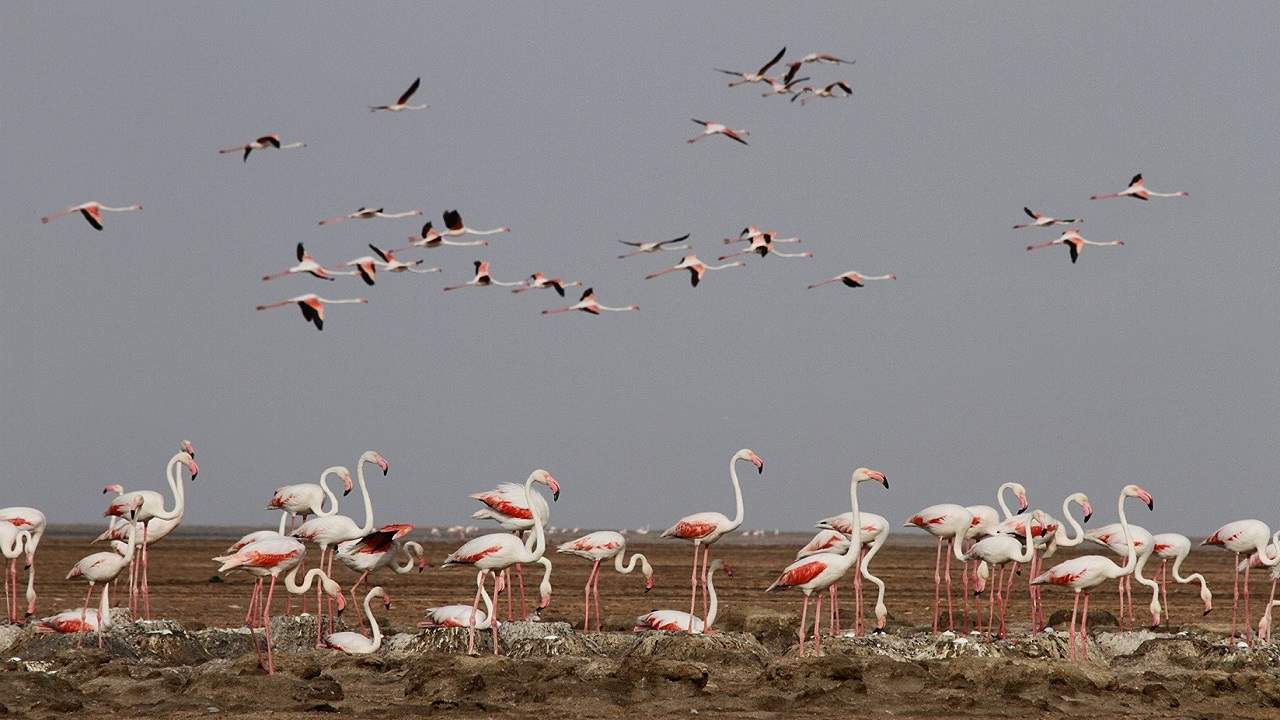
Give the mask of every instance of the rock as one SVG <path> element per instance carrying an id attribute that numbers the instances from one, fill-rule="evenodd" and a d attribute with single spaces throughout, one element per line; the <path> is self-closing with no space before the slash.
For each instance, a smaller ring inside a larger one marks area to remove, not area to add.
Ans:
<path id="1" fill-rule="evenodd" d="M 1119 626 L 1115 616 L 1104 610 L 1091 610 L 1088 615 L 1088 627 Z M 1063 631 L 1068 629 L 1071 617 L 1071 610 L 1057 610 L 1048 618 L 1048 625 Z M 1077 617 L 1077 625 L 1080 621 L 1080 617 Z"/>
<path id="2" fill-rule="evenodd" d="M 764 667 L 769 656 L 768 650 L 757 641 L 754 636 L 737 632 L 715 632 L 709 635 L 694 635 L 656 631 L 638 633 L 638 638 L 623 657 L 648 657 L 723 663 L 746 663 Z"/>

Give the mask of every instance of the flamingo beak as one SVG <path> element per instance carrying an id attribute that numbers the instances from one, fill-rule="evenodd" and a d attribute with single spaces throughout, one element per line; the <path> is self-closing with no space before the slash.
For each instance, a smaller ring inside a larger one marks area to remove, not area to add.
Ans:
<path id="1" fill-rule="evenodd" d="M 1018 514 L 1022 514 L 1024 512 L 1028 509 L 1029 505 L 1028 501 L 1025 495 L 1019 495 L 1018 498 L 1019 503 L 1019 507 Z"/>
<path id="2" fill-rule="evenodd" d="M 335 597 L 337 608 L 337 612 L 340 614 L 345 610 L 346 604 L 345 596 L 340 592 Z"/>
<path id="3" fill-rule="evenodd" d="M 644 592 L 647 593 L 653 589 L 654 585 L 654 581 L 652 577 L 647 577 L 645 583 L 645 588 Z"/>
<path id="4" fill-rule="evenodd" d="M 349 473 L 344 473 L 342 477 L 344 485 L 344 490 L 343 494 L 345 498 L 353 489 L 353 485 L 351 477 Z"/>
<path id="5" fill-rule="evenodd" d="M 187 464 L 188 468 L 190 472 L 191 478 L 194 481 L 197 477 L 199 473 L 199 467 L 193 457 Z"/>
<path id="6" fill-rule="evenodd" d="M 884 473 L 878 473 L 877 475 L 879 480 L 885 489 L 889 489 L 889 483 L 887 477 Z"/>
<path id="7" fill-rule="evenodd" d="M 1144 490 L 1139 492 L 1139 498 L 1148 506 L 1149 510 L 1154 510 L 1154 500 L 1152 496 Z"/>
<path id="8" fill-rule="evenodd" d="M 428 565 L 428 561 L 425 556 L 418 562 L 418 572 L 421 573 L 427 569 Z"/>
<path id="9" fill-rule="evenodd" d="M 1086 502 L 1083 506 L 1084 513 L 1083 520 L 1086 524 L 1092 516 L 1092 508 L 1090 504 Z"/>
<path id="10" fill-rule="evenodd" d="M 388 475 L 389 469 L 389 463 L 383 457 L 379 455 L 376 460 L 376 463 L 382 471 L 384 476 Z"/>
<path id="11" fill-rule="evenodd" d="M 546 485 L 551 489 L 553 497 L 553 501 L 557 501 L 560 493 L 560 487 L 557 481 L 548 473 L 545 478 Z"/>
<path id="12" fill-rule="evenodd" d="M 753 454 L 750 459 L 752 463 L 756 466 L 759 474 L 763 474 L 764 465 L 764 461 L 757 455 Z"/>

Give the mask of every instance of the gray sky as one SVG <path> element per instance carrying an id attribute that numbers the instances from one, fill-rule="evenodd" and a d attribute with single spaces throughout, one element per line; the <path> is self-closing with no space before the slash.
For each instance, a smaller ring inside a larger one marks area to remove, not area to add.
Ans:
<path id="1" fill-rule="evenodd" d="M 569 526 L 662 526 L 693 510 L 733 511 L 725 461 L 744 445 L 766 458 L 764 479 L 744 474 L 748 527 L 801 527 L 844 507 L 849 470 L 863 464 L 888 472 L 892 489 L 863 488 L 864 507 L 896 520 L 932 502 L 990 503 L 998 482 L 1022 480 L 1036 505 L 1057 508 L 1067 491 L 1086 490 L 1107 522 L 1120 484 L 1138 481 L 1158 497 L 1147 528 L 1195 533 L 1274 509 L 1280 391 L 1276 229 L 1279 5 L 1271 4 L 1057 4 L 814 6 L 763 4 L 349 6 L 202 3 L 188 4 L 6 4 L 0 11 L 0 128 L 4 191 L 0 196 L 0 459 L 6 468 L 0 504 L 37 504 L 57 523 L 98 519 L 103 483 L 160 488 L 164 463 L 183 437 L 196 442 L 203 474 L 188 493 L 189 523 L 273 523 L 261 506 L 278 483 L 314 481 L 320 469 L 376 447 L 393 467 L 371 483 L 378 522 L 462 523 L 475 507 L 465 494 L 547 467 L 565 486 L 552 521 Z M 298 240 L 328 264 L 403 242 L 419 223 L 375 220 L 318 228 L 315 221 L 363 206 L 460 210 L 473 227 L 513 226 L 489 246 L 405 253 L 445 267 L 444 275 L 381 277 L 377 285 L 259 276 L 291 265 Z M 690 231 L 704 261 L 721 253 L 720 238 L 752 222 L 801 236 L 816 260 L 756 259 L 690 289 L 686 277 L 641 278 L 678 260 L 677 252 L 618 261 L 619 239 L 667 239 Z M 856 97 L 798 106 L 753 87 L 728 89 L 712 67 L 755 68 L 784 44 L 792 57 L 819 50 L 857 58 L 855 67 L 806 66 L 816 81 L 850 80 Z M 468 279 L 475 258 L 489 259 L 499 280 L 541 270 L 594 284 L 602 303 L 642 305 L 639 314 L 541 317 L 559 298 L 489 289 L 442 293 L 442 285 Z M 1126 240 L 1125 248 L 1090 248 L 1073 267 L 1062 250 L 1023 251 L 1052 232 L 1011 230 L 1024 205 L 1060 216 L 1082 215 L 1087 238 Z M 335 307 L 320 334 L 292 309 L 256 314 L 253 305 L 308 292 L 370 297 L 368 307 Z M 144 212 L 109 216 L 102 234 L 73 217 L 42 227 L 39 216 L 88 199 L 146 206 Z M 1140 170 L 1154 190 L 1189 190 L 1188 200 L 1088 202 L 1089 194 L 1119 190 Z M 305 150 L 225 157 L 214 151 L 272 131 L 309 143 Z M 751 148 L 716 137 L 689 147 L 693 115 L 751 129 Z M 419 74 L 428 112 L 371 115 L 364 107 L 392 100 Z M 860 291 L 804 285 L 849 269 L 900 276 Z"/>

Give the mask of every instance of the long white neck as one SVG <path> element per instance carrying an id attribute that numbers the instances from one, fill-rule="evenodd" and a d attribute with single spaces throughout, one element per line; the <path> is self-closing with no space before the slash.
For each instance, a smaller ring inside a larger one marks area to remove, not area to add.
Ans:
<path id="1" fill-rule="evenodd" d="M 177 469 L 182 453 L 173 455 L 166 468 L 166 478 L 175 499 L 174 509 L 166 512 L 163 508 L 153 517 L 164 520 L 181 519 L 185 508 L 182 480 L 180 473 Z"/>
<path id="2" fill-rule="evenodd" d="M 1056 545 L 1065 547 L 1077 546 L 1083 542 L 1085 533 L 1082 527 L 1075 519 L 1072 515 L 1070 507 L 1071 501 L 1071 497 L 1069 496 L 1063 500 L 1062 509 L 1062 513 L 1066 521 L 1076 533 L 1074 538 L 1068 537 L 1067 533 L 1061 528 L 1055 533 Z"/>
<path id="3" fill-rule="evenodd" d="M 633 553 L 628 564 L 624 566 L 623 557 L 625 553 L 625 548 L 615 556 L 615 570 L 621 574 L 629 574 L 633 572 L 638 562 L 642 564 L 642 573 L 647 577 L 652 575 L 652 569 L 644 555 L 639 553 Z"/>
<path id="4" fill-rule="evenodd" d="M 541 515 L 534 509 L 532 488 L 537 472 L 530 474 L 525 483 L 525 494 L 526 506 L 530 508 L 534 523 L 534 545 L 531 551 L 526 549 L 527 562 L 533 562 L 542 557 L 545 551 L 545 538 Z"/>
<path id="5" fill-rule="evenodd" d="M 1159 624 L 1159 615 L 1162 610 L 1159 600 L 1160 586 L 1155 580 L 1147 578 L 1143 575 L 1143 571 L 1148 561 L 1152 554 L 1152 549 L 1149 545 L 1139 557 L 1135 567 L 1134 576 L 1137 581 L 1141 584 L 1151 588 L 1152 592 L 1152 599 L 1150 605 L 1150 609 L 1154 617 L 1153 624 Z"/>
<path id="6" fill-rule="evenodd" d="M 288 511 L 282 511 L 280 520 L 279 525 L 278 534 L 284 537 L 286 528 L 286 522 L 289 515 Z"/>
<path id="7" fill-rule="evenodd" d="M 1002 514 L 1003 519 L 1007 519 L 1013 516 L 1013 514 L 1010 510 L 1004 499 L 1004 494 L 1006 490 L 1013 489 L 1013 484 L 1007 482 L 999 486 L 997 493 L 997 502 Z"/>
<path id="8" fill-rule="evenodd" d="M 370 604 L 372 593 L 365 596 L 364 605 L 364 611 L 369 623 L 371 631 L 372 651 L 375 652 L 380 648 L 382 637 L 381 631 L 371 609 Z"/>
<path id="9" fill-rule="evenodd" d="M 707 588 L 710 598 L 710 607 L 705 622 L 703 626 L 703 630 L 713 625 L 718 612 L 718 600 L 713 581 L 714 569 L 708 573 L 707 582 Z"/>
<path id="10" fill-rule="evenodd" d="M 495 620 L 493 602 L 485 587 L 484 579 L 485 573 L 482 572 L 477 575 L 477 586 L 484 603 L 486 616 L 485 621 L 476 625 L 476 629 L 485 630 L 489 629 Z"/>
<path id="11" fill-rule="evenodd" d="M 1112 577 L 1121 577 L 1130 574 L 1136 566 L 1137 556 L 1135 547 L 1124 508 L 1125 495 L 1122 491 L 1118 499 L 1117 505 L 1120 522 L 1127 549 L 1126 563 L 1113 572 Z"/>
<path id="12" fill-rule="evenodd" d="M 1035 516 L 1025 519 L 1024 532 L 1025 545 L 1022 549 L 1019 555 L 1013 557 L 1013 560 L 1018 563 L 1029 563 L 1032 559 L 1034 552 L 1034 543 L 1032 539 L 1032 527 L 1035 520 Z"/>
<path id="13" fill-rule="evenodd" d="M 301 585 L 297 584 L 296 579 L 298 573 L 301 568 L 300 564 L 292 569 L 285 577 L 285 585 L 287 590 L 293 594 L 303 594 L 309 591 L 313 583 L 317 578 L 324 579 L 328 579 L 328 576 L 319 568 L 314 568 L 307 572 Z"/>
<path id="14" fill-rule="evenodd" d="M 736 470 L 737 454 L 730 461 L 730 475 L 735 497 L 735 515 L 732 522 L 733 529 L 739 527 L 744 519 L 744 505 L 738 476 Z"/>
<path id="15" fill-rule="evenodd" d="M 321 517 L 335 515 L 338 510 L 338 500 L 327 484 L 327 478 L 329 475 L 345 471 L 345 468 L 338 466 L 333 466 L 323 471 L 321 476 L 319 484 L 324 494 L 327 498 L 329 502 L 329 508 L 326 512 L 323 508 L 317 509 L 316 515 Z"/>
<path id="16" fill-rule="evenodd" d="M 550 581 L 552 570 L 552 563 L 547 557 L 543 556 L 538 558 L 538 562 L 544 565 L 545 570 L 540 584 L 540 597 L 549 600 L 552 593 L 552 586 Z"/>
<path id="17" fill-rule="evenodd" d="M 98 612 L 98 630 L 110 629 L 111 625 L 111 620 L 110 607 L 108 593 L 111 583 L 103 583 Z"/>
<path id="18" fill-rule="evenodd" d="M 393 560 L 392 569 L 396 574 L 408 574 L 412 569 L 416 561 L 422 557 L 425 553 L 424 547 L 415 541 L 409 541 L 400 546 L 400 550 L 404 553 L 405 560 L 403 565 L 396 565 Z"/>
<path id="19" fill-rule="evenodd" d="M 127 562 L 132 562 L 135 554 L 135 550 L 137 542 L 137 528 L 139 523 L 129 520 L 129 532 L 128 539 L 123 556 Z"/>
<path id="20" fill-rule="evenodd" d="M 857 494 L 858 481 L 856 475 L 851 477 L 850 496 L 852 512 L 850 541 L 844 556 L 856 558 L 861 556 L 861 517 Z"/>
<path id="21" fill-rule="evenodd" d="M 1260 562 L 1265 566 L 1272 567 L 1280 563 L 1280 531 L 1277 531 L 1272 537 L 1271 547 L 1275 548 L 1276 552 L 1273 557 L 1268 557 L 1267 552 L 1267 548 L 1260 543 L 1256 549 Z"/>
<path id="22" fill-rule="evenodd" d="M 362 457 L 357 468 L 357 478 L 362 496 L 365 515 L 365 523 L 361 528 L 362 534 L 367 534 L 373 531 L 373 511 L 371 503 L 371 499 L 368 493 L 363 469 L 366 463 L 371 461 L 366 460 Z"/>

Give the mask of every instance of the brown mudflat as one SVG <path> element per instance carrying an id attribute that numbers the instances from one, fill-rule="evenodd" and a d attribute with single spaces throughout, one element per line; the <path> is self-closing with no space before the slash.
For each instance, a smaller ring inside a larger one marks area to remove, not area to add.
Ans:
<path id="1" fill-rule="evenodd" d="M 502 643 L 509 657 L 468 657 L 458 650 L 465 632 L 391 638 L 377 656 L 357 657 L 307 649 L 307 626 L 280 619 L 276 676 L 262 675 L 246 635 L 214 630 L 242 626 L 250 585 L 249 577 L 232 574 L 215 583 L 213 558 L 229 540 L 171 537 L 151 549 L 152 614 L 175 623 L 117 626 L 103 652 L 90 636 L 81 650 L 68 638 L 0 632 L 0 655 L 13 658 L 0 673 L 0 714 L 25 717 L 108 714 L 124 717 L 300 717 L 335 711 L 358 717 L 431 714 L 452 717 L 533 716 L 549 718 L 623 717 L 640 711 L 653 716 L 778 717 L 836 713 L 904 717 L 1010 717 L 1105 714 L 1135 717 L 1275 717 L 1280 710 L 1280 656 L 1270 649 L 1230 650 L 1223 641 L 1231 619 L 1230 555 L 1220 550 L 1195 550 L 1182 570 L 1205 572 L 1215 593 L 1215 612 L 1205 618 L 1194 586 L 1170 585 L 1171 629 L 1122 633 L 1106 623 L 1117 608 L 1114 583 L 1095 593 L 1093 661 L 1059 660 L 1066 645 L 1054 637 L 993 643 L 974 637 L 958 643 L 929 634 L 934 553 L 932 545 L 894 536 L 871 567 L 888 585 L 889 636 L 878 639 L 827 638 L 827 658 L 797 657 L 794 638 L 800 611 L 800 593 L 763 594 L 806 537 L 782 537 L 787 544 L 720 543 L 712 553 L 733 565 L 734 577 L 716 579 L 721 603 L 720 632 L 707 637 L 630 634 L 634 617 L 655 608 L 689 610 L 690 546 L 649 537 L 629 540 L 654 563 L 657 587 L 645 595 L 641 578 L 603 571 L 601 586 L 606 633 L 583 636 L 556 621 L 581 626 L 583 584 L 591 565 L 577 558 L 553 555 L 555 596 L 540 626 L 512 624 Z M 374 609 L 386 635 L 412 633 L 424 607 L 472 601 L 475 574 L 464 568 L 441 570 L 438 563 L 460 542 L 432 538 L 425 543 L 433 566 L 423 573 L 379 577 L 394 601 L 392 610 Z M 61 579 L 73 562 L 91 550 L 84 540 L 52 534 L 42 543 L 37 561 L 40 615 L 79 606 L 86 584 Z M 1025 575 L 1017 580 L 1009 612 L 1011 636 L 1024 636 L 1028 625 Z M 1137 626 L 1149 624 L 1150 591 L 1134 583 Z M 1044 590 L 1048 612 L 1071 608 L 1071 594 L 1059 587 Z M 1271 580 L 1262 572 L 1251 601 L 1255 624 Z M 853 593 L 847 582 L 840 597 L 844 622 L 850 621 Z M 956 623 L 961 622 L 960 572 L 953 564 Z M 532 608 L 542 568 L 525 573 Z M 336 578 L 347 588 L 355 577 L 343 568 Z M 282 588 L 277 590 L 276 615 L 284 609 Z M 343 621 L 354 624 L 356 608 L 349 608 Z M 1051 564 L 1079 553 L 1062 551 Z"/>

